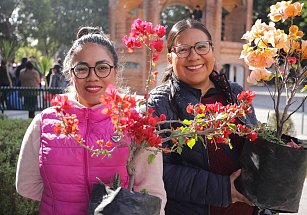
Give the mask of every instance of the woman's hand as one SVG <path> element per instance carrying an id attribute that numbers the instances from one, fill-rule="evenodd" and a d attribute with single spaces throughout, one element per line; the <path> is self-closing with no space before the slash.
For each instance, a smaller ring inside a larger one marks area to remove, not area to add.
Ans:
<path id="1" fill-rule="evenodd" d="M 243 195 L 240 193 L 239 193 L 234 184 L 234 181 L 239 177 L 241 173 L 241 169 L 240 169 L 235 172 L 234 172 L 230 175 L 231 191 L 232 203 L 239 202 L 243 202 L 251 206 L 254 206 L 254 204 L 250 201 Z"/>

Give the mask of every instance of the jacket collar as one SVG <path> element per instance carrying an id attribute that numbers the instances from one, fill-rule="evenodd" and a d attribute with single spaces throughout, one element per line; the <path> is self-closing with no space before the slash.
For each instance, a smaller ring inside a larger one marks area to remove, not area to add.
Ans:
<path id="1" fill-rule="evenodd" d="M 234 100 L 231 93 L 231 87 L 225 75 L 226 74 L 222 74 L 215 71 L 214 71 L 209 75 L 210 80 L 214 83 L 215 87 L 222 91 L 226 97 L 227 101 L 230 103 L 234 103 Z M 199 102 L 202 94 L 200 89 L 198 89 L 194 88 L 180 80 L 178 78 L 173 72 L 172 75 L 171 81 L 174 88 L 174 92 L 172 92 L 172 96 L 174 96 L 176 92 L 180 92 L 180 91 L 184 90 L 184 94 L 189 94 L 193 95 Z"/>

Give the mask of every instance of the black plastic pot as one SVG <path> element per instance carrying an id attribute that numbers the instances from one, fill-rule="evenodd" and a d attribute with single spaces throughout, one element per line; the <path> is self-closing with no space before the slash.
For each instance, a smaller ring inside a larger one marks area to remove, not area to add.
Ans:
<path id="1" fill-rule="evenodd" d="M 278 212 L 297 213 L 299 208 L 299 204 L 306 175 L 307 161 L 307 152 L 306 150 L 291 148 L 280 144 L 269 142 L 263 139 L 259 138 L 255 141 L 246 143 L 243 149 L 240 160 L 242 169 L 241 176 L 235 181 L 237 189 L 257 206 L 263 209 L 269 209 Z M 287 135 L 287 139 L 292 138 Z"/>
<path id="2" fill-rule="evenodd" d="M 94 185 L 89 206 L 88 215 L 103 215 L 159 215 L 161 206 L 161 199 L 157 197 L 142 193 L 135 192 L 131 192 L 124 188 L 120 188 L 119 192 L 111 191 L 109 189 L 108 193 L 105 186 L 101 184 Z"/>

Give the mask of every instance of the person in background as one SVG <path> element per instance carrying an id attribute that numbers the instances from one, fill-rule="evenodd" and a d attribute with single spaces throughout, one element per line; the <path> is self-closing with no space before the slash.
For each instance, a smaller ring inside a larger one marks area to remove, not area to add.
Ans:
<path id="1" fill-rule="evenodd" d="M 199 5 L 196 5 L 196 7 L 193 11 L 192 14 L 192 18 L 200 22 L 203 16 L 203 11 L 201 10 Z"/>
<path id="2" fill-rule="evenodd" d="M 34 67 L 35 70 L 39 73 L 40 77 L 41 80 L 43 77 L 42 70 L 40 65 L 36 57 L 34 56 L 30 56 L 28 60 L 31 62 Z M 40 89 L 42 87 L 41 82 L 39 85 Z"/>
<path id="3" fill-rule="evenodd" d="M 23 59 L 22 57 L 21 64 L 16 67 L 15 73 L 16 81 L 15 86 L 21 86 L 20 80 L 19 79 L 20 71 L 25 68 L 26 64 L 28 60 L 27 57 L 24 57 Z"/>
<path id="4" fill-rule="evenodd" d="M 5 86 L 12 87 L 12 83 L 11 78 L 7 69 L 6 61 L 2 60 L 1 59 L 0 72 L 0 86 Z"/>
<path id="5" fill-rule="evenodd" d="M 63 88 L 66 87 L 66 83 L 65 78 L 61 71 L 61 66 L 58 64 L 54 64 L 51 69 L 51 73 L 49 81 L 49 87 L 59 88 Z"/>
<path id="6" fill-rule="evenodd" d="M 12 62 L 11 60 L 7 66 L 8 73 L 11 79 L 12 85 L 13 86 L 15 86 L 16 80 L 15 72 L 16 66 L 14 62 L 14 60 L 12 60 Z"/>
<path id="7" fill-rule="evenodd" d="M 127 177 L 126 162 L 128 155 L 128 147 L 120 147 L 112 153 L 112 158 L 106 158 L 96 157 L 69 137 L 64 135 L 58 136 L 54 133 L 54 124 L 59 123 L 54 106 L 43 111 L 34 118 L 27 130 L 22 143 L 17 166 L 16 177 L 16 188 L 18 193 L 25 197 L 40 201 L 40 214 L 49 215 L 82 215 L 87 214 L 91 192 L 94 184 L 99 183 L 97 177 L 109 186 L 111 177 L 116 173 L 120 174 L 122 186 L 127 188 L 128 182 Z M 104 106 L 100 103 L 100 99 L 109 84 L 117 85 L 117 79 L 121 71 L 117 54 L 113 43 L 106 35 L 97 28 L 89 27 L 84 27 L 79 30 L 77 37 L 64 60 L 64 71 L 71 84 L 72 92 L 67 94 L 69 100 L 74 106 L 65 113 L 76 114 L 79 121 L 78 127 L 88 147 L 100 148 L 96 140 L 111 141 L 115 144 L 112 139 L 114 135 L 113 127 L 110 116 L 102 113 Z M 161 215 L 163 215 L 166 198 L 162 176 L 162 155 L 158 154 L 154 161 L 149 166 L 147 159 L 149 152 L 144 151 L 137 159 L 135 181 L 133 191 L 139 191 L 145 188 L 149 194 L 162 198 Z"/>
<path id="8" fill-rule="evenodd" d="M 163 154 L 164 166 L 164 172 L 163 177 L 167 194 L 167 204 L 165 209 L 166 215 L 252 215 L 256 209 L 250 201 L 244 196 L 238 192 L 234 184 L 235 179 L 240 175 L 239 157 L 245 140 L 235 135 L 231 135 L 231 143 L 234 148 L 230 150 L 229 146 L 223 143 L 218 143 L 214 144 L 209 142 L 205 145 L 199 140 L 191 150 L 189 147 L 184 147 L 181 154 L 175 153 L 167 153 Z M 211 34 L 202 23 L 192 19 L 178 21 L 171 29 L 167 39 L 167 44 L 168 52 L 167 57 L 169 64 L 162 84 L 151 91 L 150 96 L 149 106 L 154 108 L 157 116 L 165 114 L 167 119 L 172 120 L 178 120 L 191 119 L 191 115 L 187 113 L 186 108 L 189 104 L 194 105 L 200 102 L 206 105 L 219 102 L 225 105 L 237 102 L 237 95 L 244 89 L 236 83 L 228 82 L 225 76 L 215 71 L 215 58 Z M 258 123 L 254 111 L 244 119 L 239 119 L 249 126 Z M 163 146 L 171 148 L 172 142 L 166 142 Z M 165 125 L 161 128 L 169 129 L 171 125 Z"/>
<path id="9" fill-rule="evenodd" d="M 12 87 L 12 82 L 9 73 L 7 69 L 6 61 L 2 60 L 1 59 L 0 72 L 0 87 Z M 1 104 L 2 106 L 7 105 L 7 93 L 5 92 L 1 94 L 0 95 Z"/>
<path id="10" fill-rule="evenodd" d="M 35 70 L 33 64 L 29 61 L 25 64 L 25 68 L 21 70 L 19 77 L 21 87 L 40 88 L 41 79 L 39 74 L 37 70 Z M 29 110 L 29 118 L 34 118 L 35 114 L 35 108 L 37 104 L 37 94 L 32 91 L 28 90 L 29 91 L 25 90 L 20 94 L 24 97 L 24 104 L 27 110 Z"/>

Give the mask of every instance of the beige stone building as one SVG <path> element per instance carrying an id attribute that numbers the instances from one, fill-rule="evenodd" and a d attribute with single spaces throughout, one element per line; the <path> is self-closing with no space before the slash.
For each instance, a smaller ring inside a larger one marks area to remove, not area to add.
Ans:
<path id="1" fill-rule="evenodd" d="M 224 69 L 230 80 L 235 81 L 246 87 L 246 75 L 248 71 L 243 61 L 239 58 L 243 43 L 241 37 L 252 25 L 253 0 L 109 0 L 109 18 L 110 22 L 109 26 L 111 38 L 116 42 L 117 49 L 121 57 L 121 61 L 125 63 L 124 78 L 126 85 L 130 86 L 132 90 L 138 93 L 143 93 L 148 70 L 147 65 L 148 59 L 145 49 L 137 49 L 132 53 L 128 53 L 128 51 L 122 43 L 121 38 L 125 35 L 129 34 L 131 24 L 136 17 L 151 22 L 155 25 L 161 23 L 161 14 L 167 7 L 177 5 L 185 7 L 192 11 L 198 4 L 203 12 L 203 17 L 201 21 L 205 24 L 211 33 L 213 38 L 214 49 L 216 56 L 217 62 L 216 62 L 218 70 Z M 166 48 L 164 48 L 164 53 L 161 54 L 157 69 L 159 73 L 158 79 L 162 77 L 167 64 L 166 57 Z"/>

